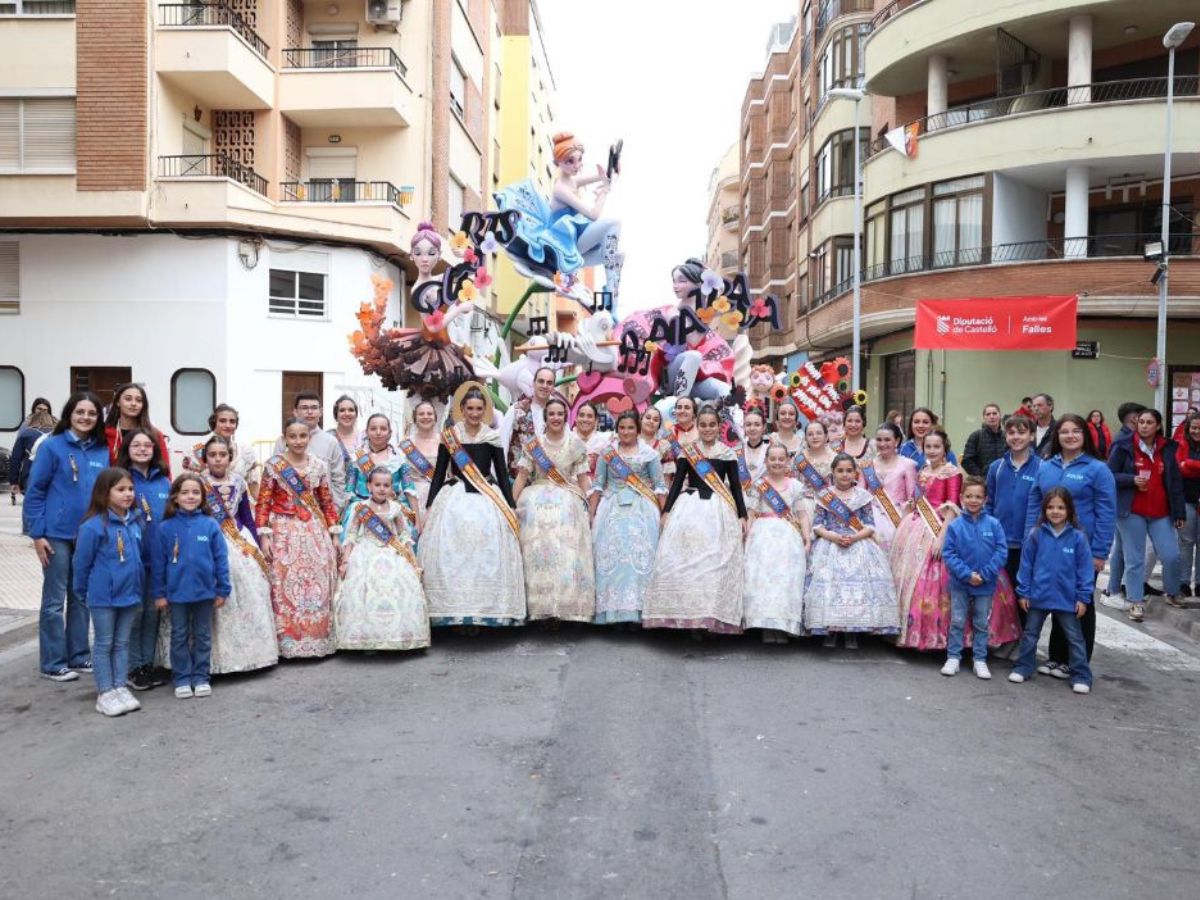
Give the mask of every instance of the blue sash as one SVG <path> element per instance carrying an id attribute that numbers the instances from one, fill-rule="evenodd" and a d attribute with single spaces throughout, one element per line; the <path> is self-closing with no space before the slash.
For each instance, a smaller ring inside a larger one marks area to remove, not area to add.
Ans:
<path id="1" fill-rule="evenodd" d="M 791 509 L 785 500 L 765 477 L 754 484 L 759 494 L 777 516 L 787 521 L 800 531 L 800 522 L 793 514 Z"/>
<path id="2" fill-rule="evenodd" d="M 801 454 L 795 461 L 796 469 L 809 484 L 820 503 L 846 525 L 856 531 L 861 530 L 864 526 L 853 511 L 833 493 L 825 479 Z"/>
<path id="3" fill-rule="evenodd" d="M 704 456 L 696 444 L 679 445 L 678 441 L 672 441 L 672 447 L 678 457 L 686 459 L 698 475 L 714 493 L 718 495 L 736 511 L 736 504 L 730 491 L 722 478 L 716 471 L 708 458 Z"/>
<path id="4" fill-rule="evenodd" d="M 634 473 L 615 446 L 610 444 L 601 455 L 606 464 L 606 468 L 614 474 L 624 485 L 629 487 L 658 507 L 659 503 L 658 498 L 650 486 Z"/>
<path id="5" fill-rule="evenodd" d="M 357 520 L 375 537 L 384 545 L 389 547 L 402 555 L 413 567 L 417 569 L 417 560 L 410 547 L 402 541 L 396 533 L 364 502 L 360 506 L 356 515 Z"/>
<path id="6" fill-rule="evenodd" d="M 281 456 L 274 456 L 267 464 L 280 482 L 292 493 L 296 501 L 297 516 L 303 521 L 308 521 L 314 512 L 323 520 L 324 514 L 317 499 L 307 484 L 299 475 L 295 468 Z"/>
<path id="7" fill-rule="evenodd" d="M 739 481 L 740 481 L 743 489 L 744 494 L 753 483 L 753 479 L 749 470 L 745 454 L 744 447 L 739 447 L 736 452 Z"/>
<path id="8" fill-rule="evenodd" d="M 434 467 L 410 439 L 405 438 L 399 443 L 400 448 L 414 468 L 425 480 L 431 480 L 434 472 Z"/>

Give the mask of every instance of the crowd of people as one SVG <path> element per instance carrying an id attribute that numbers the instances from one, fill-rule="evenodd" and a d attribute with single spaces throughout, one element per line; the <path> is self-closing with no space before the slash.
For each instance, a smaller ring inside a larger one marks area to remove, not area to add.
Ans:
<path id="1" fill-rule="evenodd" d="M 954 676 L 968 652 L 976 677 L 991 678 L 987 659 L 998 652 L 1016 660 L 1008 680 L 1021 684 L 1036 672 L 1069 681 L 1077 694 L 1089 693 L 1095 629 L 1094 580 L 1112 557 L 1108 602 L 1139 623 L 1146 615 L 1148 567 L 1161 562 L 1166 603 L 1181 605 L 1200 580 L 1196 505 L 1200 497 L 1200 413 L 1169 437 L 1157 410 L 1122 403 L 1115 438 L 1100 413 L 1055 415 L 1052 397 L 1038 394 L 1009 416 L 990 403 L 959 457 L 931 409 L 917 408 L 901 428 L 890 417 L 871 433 L 863 409 L 850 408 L 834 446 L 822 421 L 806 421 L 792 402 L 746 408 L 736 441 L 723 431 L 719 409 L 677 397 L 668 422 L 656 407 L 620 412 L 611 431 L 598 431 L 595 410 L 585 406 L 573 417 L 550 369 L 540 369 L 532 392 L 499 417 L 490 392 L 472 381 L 460 387 L 446 409 L 419 401 L 402 436 L 380 412 L 362 419 L 355 399 L 341 396 L 333 406 L 335 428 L 321 430 L 321 397 L 301 392 L 271 456 L 263 462 L 238 435 L 238 410 L 220 403 L 208 421 L 213 432 L 182 454 L 182 471 L 173 476 L 167 441 L 152 422 L 145 388 L 122 384 L 107 411 L 92 393 L 73 394 L 55 422 L 45 399 L 34 402 L 29 439 L 14 458 L 14 481 L 24 493 L 23 523 L 44 571 L 39 634 L 41 675 L 63 683 L 93 672 L 99 712 L 113 717 L 140 708 L 135 692 L 171 683 L 178 699 L 210 696 L 212 675 L 265 668 L 289 658 L 417 649 L 430 645 L 431 628 L 452 627 L 468 633 L 540 620 L 724 634 L 758 630 L 767 643 L 808 636 L 853 650 L 862 635 L 879 635 L 903 648 L 944 654 L 943 675 Z M 1036 660 L 1038 640 L 1046 618 L 1053 620 L 1048 659 Z"/>

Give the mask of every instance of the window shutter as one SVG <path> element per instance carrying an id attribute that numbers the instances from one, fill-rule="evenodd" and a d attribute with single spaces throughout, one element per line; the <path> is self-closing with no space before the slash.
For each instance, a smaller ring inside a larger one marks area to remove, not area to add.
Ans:
<path id="1" fill-rule="evenodd" d="M 308 174 L 309 180 L 341 179 L 356 179 L 356 157 L 352 155 L 338 155 L 334 156 L 318 155 L 310 155 L 308 159 Z"/>
<path id="2" fill-rule="evenodd" d="M 0 170 L 17 170 L 19 166 L 19 100 L 15 98 L 9 99 L 0 99 Z"/>
<path id="3" fill-rule="evenodd" d="M 25 98 L 23 102 L 23 138 L 24 154 L 22 168 L 26 170 L 47 169 L 74 169 L 76 165 L 76 106 L 74 98 Z"/>
<path id="4" fill-rule="evenodd" d="M 0 242 L 0 314 L 13 313 L 19 312 L 19 288 L 20 284 L 19 275 L 19 244 L 15 241 Z"/>

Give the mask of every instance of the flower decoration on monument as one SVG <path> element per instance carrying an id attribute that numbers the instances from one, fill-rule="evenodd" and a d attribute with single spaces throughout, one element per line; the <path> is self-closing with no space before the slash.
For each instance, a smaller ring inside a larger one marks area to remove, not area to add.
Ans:
<path id="1" fill-rule="evenodd" d="M 724 291 L 725 283 L 723 278 L 717 273 L 710 269 L 705 269 L 701 276 L 701 290 L 704 296 L 720 296 Z"/>
<path id="2" fill-rule="evenodd" d="M 480 244 L 480 251 L 484 254 L 495 254 L 499 249 L 500 245 L 493 232 L 489 231 L 485 235 Z"/>
<path id="3" fill-rule="evenodd" d="M 470 241 L 468 235 L 463 231 L 457 231 L 451 237 L 449 241 L 450 248 L 456 257 L 463 258 L 466 252 L 470 247 Z"/>

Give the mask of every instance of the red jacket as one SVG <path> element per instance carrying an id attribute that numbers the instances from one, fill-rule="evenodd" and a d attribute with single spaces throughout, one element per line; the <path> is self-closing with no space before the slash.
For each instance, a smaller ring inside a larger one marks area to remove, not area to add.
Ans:
<path id="1" fill-rule="evenodd" d="M 1088 428 L 1097 449 L 1097 459 L 1106 460 L 1112 447 L 1112 437 L 1111 432 L 1107 424 L 1103 423 L 1098 428 L 1095 424 L 1089 421 Z"/>
<path id="2" fill-rule="evenodd" d="M 122 441 L 121 430 L 116 426 L 106 426 L 105 430 L 109 451 L 110 465 L 115 465 Z M 169 447 L 165 435 L 158 430 L 159 443 L 162 455 L 164 472 L 168 479 L 171 479 L 170 454 Z"/>

